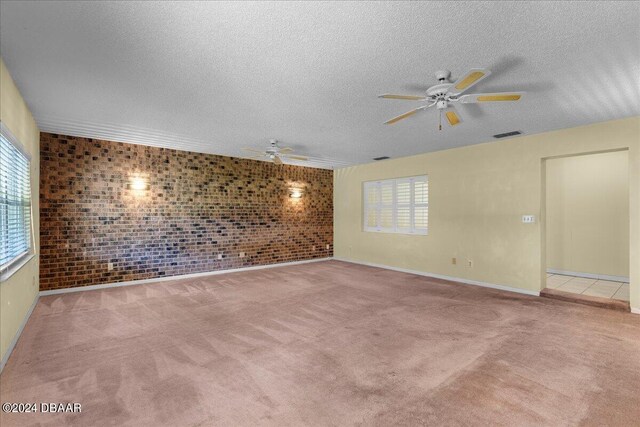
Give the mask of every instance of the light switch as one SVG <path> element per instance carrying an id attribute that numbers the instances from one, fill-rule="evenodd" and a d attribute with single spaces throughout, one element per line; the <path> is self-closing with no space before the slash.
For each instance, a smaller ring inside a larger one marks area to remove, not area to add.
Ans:
<path id="1" fill-rule="evenodd" d="M 523 215 L 522 218 L 522 223 L 535 223 L 535 216 L 533 215 Z"/>

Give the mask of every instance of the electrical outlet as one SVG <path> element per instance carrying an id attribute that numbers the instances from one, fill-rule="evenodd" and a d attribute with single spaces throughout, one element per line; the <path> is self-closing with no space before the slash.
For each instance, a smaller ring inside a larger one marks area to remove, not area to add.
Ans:
<path id="1" fill-rule="evenodd" d="M 221 253 L 217 255 L 217 259 L 220 260 L 224 259 L 223 258 L 223 254 Z"/>
<path id="2" fill-rule="evenodd" d="M 114 266 L 112 262 L 109 262 L 108 265 L 108 271 L 112 271 L 114 268 Z"/>
<path id="3" fill-rule="evenodd" d="M 457 258 L 453 257 L 452 259 L 452 263 L 453 265 L 457 265 Z"/>
<path id="4" fill-rule="evenodd" d="M 473 260 L 468 259 L 467 262 L 467 266 L 471 268 L 472 266 L 473 268 Z"/>
<path id="5" fill-rule="evenodd" d="M 246 256 L 245 252 L 240 252 L 240 255 L 239 253 L 240 258 L 244 258 Z"/>

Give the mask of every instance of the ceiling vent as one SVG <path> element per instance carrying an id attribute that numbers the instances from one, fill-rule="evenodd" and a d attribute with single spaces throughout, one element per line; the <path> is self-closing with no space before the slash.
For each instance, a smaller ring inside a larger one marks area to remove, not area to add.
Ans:
<path id="1" fill-rule="evenodd" d="M 391 157 L 386 156 L 383 156 L 379 157 L 373 158 L 374 161 L 377 161 L 389 159 Z"/>
<path id="2" fill-rule="evenodd" d="M 509 137 L 519 135 L 523 133 L 520 131 L 510 131 L 512 132 L 508 132 L 494 135 L 494 138 L 500 139 L 501 138 Z"/>

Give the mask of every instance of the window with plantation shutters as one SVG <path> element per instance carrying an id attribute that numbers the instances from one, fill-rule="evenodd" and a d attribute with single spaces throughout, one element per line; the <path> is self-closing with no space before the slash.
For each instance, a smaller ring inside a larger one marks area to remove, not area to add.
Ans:
<path id="1" fill-rule="evenodd" d="M 428 176 L 411 177 L 369 182 L 364 182 L 364 221 L 364 231 L 412 234 L 427 234 L 428 224 Z"/>
<path id="2" fill-rule="evenodd" d="M 31 202 L 30 179 L 30 160 L 19 148 L 19 144 L 2 124 L 0 136 L 0 273 L 4 273 L 15 263 L 31 253 Z"/>

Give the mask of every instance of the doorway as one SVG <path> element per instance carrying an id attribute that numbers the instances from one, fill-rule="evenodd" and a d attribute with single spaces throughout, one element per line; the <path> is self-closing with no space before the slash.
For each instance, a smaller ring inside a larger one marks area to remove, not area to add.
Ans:
<path id="1" fill-rule="evenodd" d="M 629 252 L 630 248 L 628 150 L 623 150 L 544 159 L 545 196 L 544 205 L 545 224 L 544 231 L 545 249 L 544 253 L 546 290 L 556 293 L 584 297 L 589 300 L 598 299 L 629 301 Z"/>

